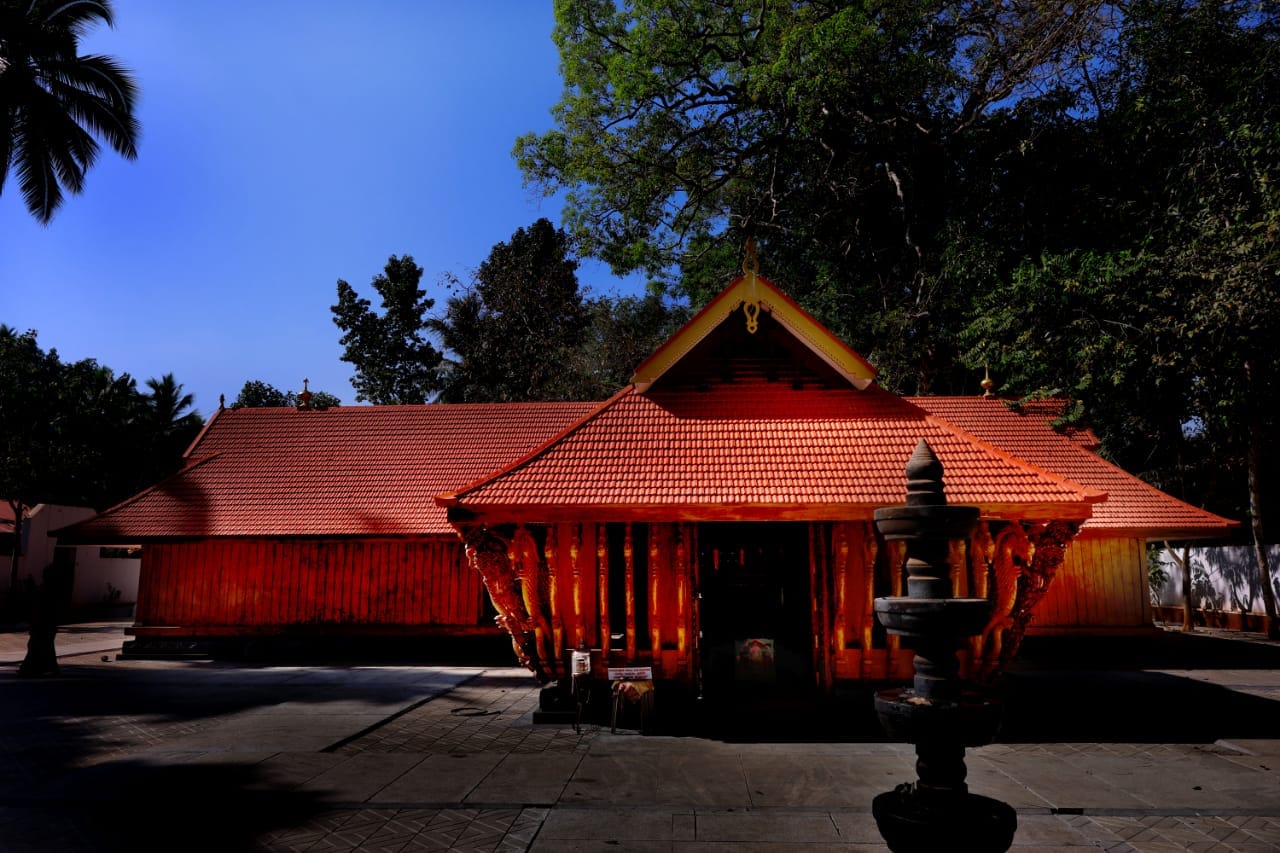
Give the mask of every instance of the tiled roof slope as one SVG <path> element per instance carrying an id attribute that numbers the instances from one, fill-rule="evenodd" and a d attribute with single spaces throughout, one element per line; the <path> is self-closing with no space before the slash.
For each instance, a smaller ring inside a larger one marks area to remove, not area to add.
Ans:
<path id="1" fill-rule="evenodd" d="M 91 520 L 67 530 L 67 540 L 100 543 L 167 538 L 219 536 L 382 535 L 453 533 L 434 497 L 436 493 L 471 481 L 524 455 L 598 407 L 600 403 L 515 403 L 501 404 L 336 407 L 328 410 L 302 411 L 289 408 L 249 408 L 220 411 L 188 453 L 188 467 L 166 481 Z"/>
<path id="2" fill-rule="evenodd" d="M 522 508 L 594 510 L 600 518 L 636 517 L 666 509 L 687 518 L 741 517 L 846 518 L 870 514 L 871 508 L 902 503 L 905 495 L 904 467 L 919 439 L 926 438 L 943 463 L 949 500 L 982 505 L 992 514 L 1036 514 L 1051 508 L 1062 517 L 1084 518 L 1101 495 L 1013 459 L 882 389 L 796 389 L 786 383 L 730 383 L 703 391 L 683 390 L 643 395 L 630 388 L 551 445 L 494 476 L 441 501 L 493 516 Z"/>
<path id="3" fill-rule="evenodd" d="M 1007 405 L 1011 405 L 1017 411 L 1050 424 L 1063 416 L 1066 412 L 1068 401 L 1061 398 L 1044 398 L 1019 401 L 1005 401 Z M 1054 431 L 1088 450 L 1097 450 L 1101 442 L 1093 431 L 1089 427 L 1067 424 L 1057 427 L 1053 427 Z"/>
<path id="4" fill-rule="evenodd" d="M 1048 428 L 1044 410 L 1034 408 L 1019 413 L 998 399 L 977 397 L 916 397 L 909 400 L 935 416 L 1000 447 L 1011 454 L 1081 484 L 1106 492 L 1108 500 L 1095 506 L 1093 514 L 1084 526 L 1086 530 L 1140 532 L 1148 538 L 1189 538 L 1227 535 L 1237 523 L 1189 505 L 1158 490 Z"/>

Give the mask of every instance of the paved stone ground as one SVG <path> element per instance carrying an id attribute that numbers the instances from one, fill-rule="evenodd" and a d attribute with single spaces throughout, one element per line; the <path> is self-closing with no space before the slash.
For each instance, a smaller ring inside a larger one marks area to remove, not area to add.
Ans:
<path id="1" fill-rule="evenodd" d="M 538 690 L 526 674 L 515 670 L 441 670 L 423 667 L 245 667 L 195 662 L 104 661 L 95 653 L 64 657 L 61 677 L 33 683 L 12 678 L 12 667 L 0 666 L 0 851 L 218 850 L 305 851 L 697 851 L 884 850 L 868 810 L 871 796 L 913 776 L 910 747 L 869 739 L 815 740 L 759 741 L 710 735 L 650 736 L 588 723 L 581 727 L 533 725 Z M 1046 730 L 1013 727 L 1009 741 L 969 752 L 970 782 L 976 792 L 1001 798 L 1018 808 L 1017 851 L 1280 851 L 1280 671 L 1257 659 L 1247 668 L 1158 666 L 1139 673 L 1058 672 L 1026 677 L 1015 709 L 1023 717 L 1063 702 L 1062 719 Z"/>

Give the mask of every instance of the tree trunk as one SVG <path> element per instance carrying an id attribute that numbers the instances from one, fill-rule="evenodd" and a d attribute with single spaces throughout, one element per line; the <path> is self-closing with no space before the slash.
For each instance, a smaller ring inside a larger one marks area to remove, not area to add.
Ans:
<path id="1" fill-rule="evenodd" d="M 44 570 L 42 581 L 38 589 L 30 623 L 27 653 L 18 670 L 18 675 L 22 677 L 36 677 L 46 675 L 55 675 L 59 672 L 55 642 L 58 624 L 59 611 L 64 590 L 62 579 L 64 573 L 58 565 L 51 565 Z"/>
<path id="2" fill-rule="evenodd" d="M 1184 546 L 1181 556 L 1169 543 L 1164 542 L 1166 550 L 1180 570 L 1181 574 L 1183 605 L 1183 622 L 1182 629 L 1184 633 L 1194 632 L 1194 620 L 1193 611 L 1194 605 L 1189 547 Z"/>
<path id="3" fill-rule="evenodd" d="M 11 556 L 9 593 L 2 609 L 9 611 L 2 616 L 16 622 L 19 618 L 18 609 L 19 605 L 18 578 L 22 552 L 22 529 L 25 511 L 25 506 L 20 502 L 8 501 L 14 517 L 12 524 L 13 528 L 13 550 Z"/>
<path id="4" fill-rule="evenodd" d="M 1244 365 L 1248 398 L 1248 432 L 1247 465 L 1249 500 L 1254 549 L 1258 567 L 1265 613 L 1263 631 L 1270 639 L 1280 639 L 1280 623 L 1277 619 L 1276 601 L 1269 564 L 1263 525 L 1260 474 L 1260 449 L 1264 438 L 1260 419 L 1256 413 L 1254 403 L 1256 390 L 1250 361 L 1246 361 Z"/>

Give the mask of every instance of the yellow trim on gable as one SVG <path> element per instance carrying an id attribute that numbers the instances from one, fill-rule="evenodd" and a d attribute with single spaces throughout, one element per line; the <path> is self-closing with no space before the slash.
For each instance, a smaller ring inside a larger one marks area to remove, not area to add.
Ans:
<path id="1" fill-rule="evenodd" d="M 746 276 L 736 279 L 701 311 L 654 352 L 636 371 L 631 381 L 641 393 L 687 355 L 695 346 L 745 305 L 754 305 L 766 310 L 801 343 L 860 390 L 869 386 L 876 376 L 876 369 L 766 279 L 749 272 Z M 749 322 L 752 312 L 748 311 L 742 321 Z"/>

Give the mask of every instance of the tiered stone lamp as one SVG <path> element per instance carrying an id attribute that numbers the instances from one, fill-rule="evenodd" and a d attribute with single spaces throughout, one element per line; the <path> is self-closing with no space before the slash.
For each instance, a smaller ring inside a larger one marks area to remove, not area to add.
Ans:
<path id="1" fill-rule="evenodd" d="M 880 833 L 894 853 L 943 850 L 1004 851 L 1011 846 L 1016 827 L 1016 812 L 1005 803 L 968 792 L 964 748 L 990 743 L 999 725 L 1000 706 L 961 683 L 957 653 L 967 637 L 981 633 L 992 609 L 988 599 L 953 597 L 948 556 L 950 541 L 966 538 L 978 521 L 979 508 L 947 505 L 942 478 L 943 467 L 927 443 L 921 440 L 907 464 L 907 505 L 876 510 L 874 523 L 887 541 L 905 541 L 907 553 L 907 596 L 876 598 L 875 613 L 885 628 L 915 650 L 913 686 L 877 692 L 875 704 L 882 725 L 891 737 L 916 744 L 918 780 L 877 796 L 872 807 Z"/>

